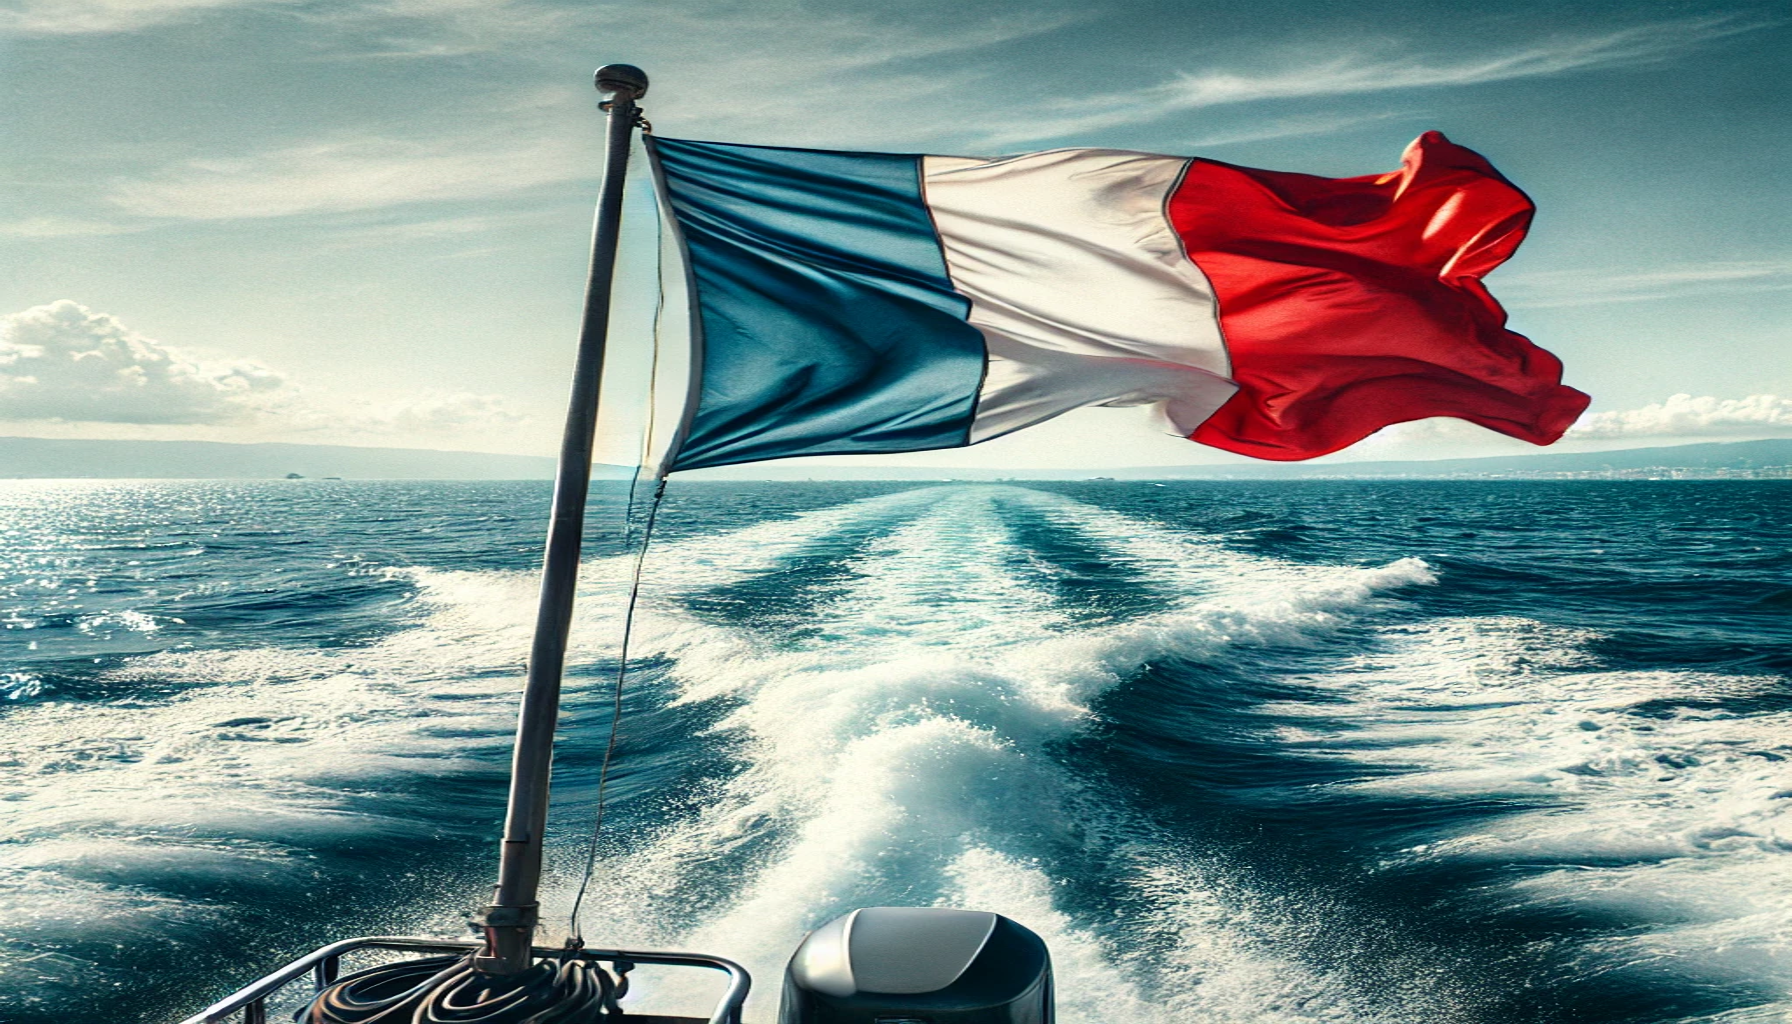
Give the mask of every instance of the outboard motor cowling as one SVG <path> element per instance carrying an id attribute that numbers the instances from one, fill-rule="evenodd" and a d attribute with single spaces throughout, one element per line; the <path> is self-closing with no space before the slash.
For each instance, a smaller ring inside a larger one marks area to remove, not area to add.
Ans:
<path id="1" fill-rule="evenodd" d="M 815 930 L 801 943 L 787 968 L 779 1024 L 1052 1024 L 1053 999 L 1049 951 L 1041 938 L 1025 927 L 999 914 L 938 908 L 882 908 L 858 909 Z"/>

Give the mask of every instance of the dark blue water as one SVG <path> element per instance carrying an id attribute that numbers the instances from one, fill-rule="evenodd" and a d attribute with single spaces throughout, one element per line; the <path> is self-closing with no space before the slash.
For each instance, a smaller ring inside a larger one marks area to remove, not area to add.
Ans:
<path id="1" fill-rule="evenodd" d="M 764 1021 L 782 961 L 806 928 L 855 905 L 939 903 L 1001 910 L 1043 933 L 1054 948 L 1064 1020 L 1075 1024 L 1783 1021 L 1792 1001 L 1792 487 L 1772 482 L 1131 484 L 692 484 L 673 487 L 648 572 L 612 806 L 585 930 L 592 942 L 697 948 L 742 959 L 757 971 Z M 172 1020 L 297 953 L 335 937 L 400 930 L 456 935 L 488 889 L 548 490 L 546 484 L 301 482 L 254 483 L 4 482 L 0 492 L 0 1019 L 15 1023 Z M 562 928 L 594 797 L 624 569 L 610 504 L 593 528 L 560 756 L 548 919 Z"/>

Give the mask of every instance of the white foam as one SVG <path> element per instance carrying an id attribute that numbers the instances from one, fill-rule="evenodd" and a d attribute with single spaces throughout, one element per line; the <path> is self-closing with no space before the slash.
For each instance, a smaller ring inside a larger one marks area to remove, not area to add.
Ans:
<path id="1" fill-rule="evenodd" d="M 46 690 L 46 685 L 40 675 L 27 672 L 0 672 L 0 699 L 15 701 L 28 700 L 42 695 Z"/>
<path id="2" fill-rule="evenodd" d="M 1128 934 L 1130 948 L 1121 948 L 1090 925 L 1079 924 L 1055 905 L 1053 880 L 1036 865 L 975 846 L 955 860 L 947 871 L 955 885 L 943 903 L 996 911 L 1026 924 L 1045 938 L 1053 959 L 1059 1012 L 1064 1020 L 1096 1022 L 1121 1021 L 1160 1024 L 1200 1021 L 1218 1024 L 1355 1024 L 1374 1019 L 1374 1013 L 1339 980 L 1319 975 L 1277 951 L 1285 932 L 1253 916 L 1253 907 L 1230 900 L 1209 875 L 1184 865 L 1141 863 L 1123 881 L 1134 897 L 1131 920 L 1095 923 Z"/>
<path id="3" fill-rule="evenodd" d="M 1381 591 L 1431 579 L 1421 562 L 1371 569 L 1304 568 L 1248 556 L 1214 559 L 1206 549 L 1182 551 L 1166 541 L 1154 557 L 1173 559 L 1185 580 L 1201 578 L 1214 586 L 1179 597 L 1162 613 L 1097 629 L 1080 626 L 1053 591 L 1049 573 L 1029 571 L 1030 552 L 1011 535 L 1010 518 L 1050 513 L 1101 542 L 1147 526 L 1016 488 L 933 489 L 901 512 L 910 518 L 864 550 L 839 593 L 812 615 L 812 636 L 779 650 L 748 634 L 665 615 L 660 637 L 686 701 L 726 700 L 735 706 L 719 728 L 738 742 L 743 764 L 704 811 L 631 856 L 605 864 L 602 901 L 606 906 L 676 890 L 678 878 L 717 854 L 757 841 L 768 845 L 728 901 L 691 921 L 689 906 L 670 921 L 651 897 L 640 915 L 608 918 L 620 939 L 726 950 L 763 976 L 774 976 L 805 930 L 855 905 L 931 902 L 951 890 L 969 900 L 1015 850 L 1067 840 L 1078 783 L 1055 766 L 1045 747 L 1089 723 L 1088 701 L 1150 659 L 1170 654 L 1214 653 L 1233 645 L 1308 641 L 1374 606 Z M 1035 917 L 1084 958 L 1085 992 L 1118 967 L 1093 938 L 1056 923 L 1062 914 L 1036 899 L 1021 920 Z M 1100 1021 L 1092 1002 L 1067 1004 L 1065 1021 Z M 769 1014 L 769 1000 L 761 996 L 753 1013 Z M 1240 1019 L 1320 1020 L 1312 1015 Z M 694 1004 L 650 1005 L 691 1012 Z"/>
<path id="4" fill-rule="evenodd" d="M 687 700 L 726 698 L 740 704 L 723 728 L 747 738 L 744 770 L 720 792 L 715 810 L 613 869 L 618 879 L 677 878 L 685 862 L 771 832 L 779 836 L 734 901 L 692 925 L 642 920 L 641 931 L 738 951 L 760 972 L 777 971 L 801 930 L 855 903 L 924 900 L 943 877 L 952 883 L 938 899 L 1003 907 L 1048 935 L 1078 993 L 1065 1002 L 1065 1020 L 1135 1020 L 1366 1021 L 1393 1004 L 1426 1019 L 1449 1019 L 1492 997 L 1415 948 L 1401 963 L 1411 983 L 1366 1002 L 1349 978 L 1315 975 L 1275 953 L 1313 923 L 1269 913 L 1248 893 L 1159 864 L 1122 881 L 1148 909 L 1131 926 L 1133 937 L 1158 930 L 1174 953 L 1137 954 L 1055 907 L 1049 879 L 1018 850 L 1059 824 L 1075 783 L 1049 768 L 1043 746 L 1084 726 L 1089 700 L 1148 661 L 1168 655 L 1221 656 L 1258 644 L 1308 645 L 1381 610 L 1395 589 L 1436 579 L 1424 562 L 1407 558 L 1382 567 L 1307 566 L 1242 554 L 1153 524 L 1028 491 L 955 489 L 870 549 L 844 593 L 816 615 L 817 638 L 783 652 L 709 626 L 667 633 Z M 1584 949 L 1591 971 L 1657 959 L 1739 977 L 1786 980 L 1786 915 L 1760 905 L 1792 906 L 1785 874 L 1786 720 L 1689 710 L 1646 718 L 1632 708 L 1656 698 L 1747 694 L 1782 680 L 1675 672 L 1597 672 L 1589 633 L 1512 617 L 1379 626 L 1379 640 L 1328 675 L 1299 678 L 1349 702 L 1264 706 L 1265 713 L 1308 720 L 1279 736 L 1290 749 L 1402 768 L 1360 785 L 1369 790 L 1545 799 L 1550 805 L 1409 851 L 1408 857 L 1573 863 L 1512 888 L 1513 902 L 1594 902 L 1658 924 Z M 1041 514 L 1133 564 L 1166 595 L 1166 609 L 1112 626 L 1078 628 L 1041 577 L 1032 581 L 1002 519 L 1016 512 Z M 994 806 L 965 779 L 1022 779 L 1014 806 Z"/>
<path id="5" fill-rule="evenodd" d="M 1142 859 L 1118 884 L 1132 893 L 1140 916 L 1121 928 L 1074 918 L 1035 853 L 1073 843 L 1082 785 L 1053 762 L 1050 745 L 1089 726 L 1091 701 L 1150 661 L 1167 657 L 1225 657 L 1266 644 L 1311 645 L 1379 612 L 1397 589 L 1434 579 L 1416 558 L 1377 567 L 1307 566 L 1237 552 L 1137 519 L 1016 487 L 923 488 L 654 546 L 636 650 L 669 658 L 676 700 L 728 709 L 712 740 L 740 761 L 690 812 L 603 866 L 585 929 L 594 942 L 708 948 L 744 960 L 762 981 L 754 1018 L 771 1014 L 778 971 L 805 929 L 857 904 L 985 902 L 1046 933 L 1066 974 L 1065 1024 L 1105 1023 L 1119 1005 L 1151 1024 L 1198 1019 L 1282 1024 L 1368 1019 L 1346 981 L 1300 969 L 1275 948 L 1298 924 L 1278 921 L 1213 872 Z M 131 921 L 185 912 L 136 899 L 126 878 L 166 871 L 154 851 L 196 841 L 217 863 L 264 871 L 265 853 L 344 834 L 401 835 L 405 824 L 342 798 L 398 778 L 485 770 L 502 761 L 533 615 L 534 573 L 399 570 L 415 588 L 412 623 L 362 648 L 185 652 L 134 659 L 119 677 L 190 684 L 158 704 L 133 708 L 49 703 L 16 709 L 0 747 L 15 769 L 6 780 L 27 841 L 0 855 L 0 873 Z M 1163 600 L 1150 614 L 1090 627 L 1063 605 L 1051 569 L 1011 533 L 1014 520 L 1042 517 L 1136 567 Z M 781 641 L 686 612 L 685 596 L 772 573 L 805 553 L 856 549 L 797 639 Z M 574 665 L 587 668 L 610 653 L 629 564 L 610 557 L 585 566 Z M 123 866 L 110 875 L 55 839 L 64 835 Z M 565 910 L 571 875 L 563 871 L 545 902 L 550 922 Z M 440 928 L 457 932 L 465 906 L 443 907 Z M 234 847 L 189 838 L 195 834 L 248 840 Z"/>
<path id="6" fill-rule="evenodd" d="M 1792 875 L 1792 713 L 1741 714 L 1715 707 L 1711 699 L 1744 697 L 1784 687 L 1783 678 L 1676 671 L 1591 671 L 1597 662 L 1587 649 L 1596 634 L 1510 617 L 1440 620 L 1384 630 L 1382 646 L 1339 672 L 1308 680 L 1350 700 L 1348 706 L 1279 706 L 1278 713 L 1311 716 L 1316 725 L 1286 730 L 1281 739 L 1303 750 L 1400 769 L 1357 785 L 1366 790 L 1425 796 L 1477 796 L 1529 801 L 1536 809 L 1503 815 L 1406 851 L 1412 859 L 1564 866 L 1513 884 L 1507 895 L 1513 906 L 1596 908 L 1636 922 L 1630 933 L 1594 943 L 1584 956 L 1635 968 L 1654 962 L 1773 986 L 1792 997 Z"/>
<path id="7" fill-rule="evenodd" d="M 174 881 L 173 863 L 242 880 L 268 876 L 270 857 L 357 837 L 402 839 L 416 826 L 404 819 L 403 799 L 386 815 L 382 796 L 395 780 L 482 773 L 495 788 L 514 727 L 514 712 L 534 614 L 536 573 L 419 569 L 385 570 L 414 587 L 407 625 L 363 647 L 176 651 L 134 658 L 96 680 L 99 685 L 182 687 L 164 699 L 127 704 L 45 701 L 10 708 L 0 742 L 0 793 L 7 799 L 9 843 L 0 844 L 0 883 L 10 894 L 0 911 L 15 938 L 128 935 L 222 912 L 154 892 L 151 880 Z M 656 585 L 667 595 L 715 586 L 770 569 L 812 541 L 890 514 L 917 499 L 895 494 L 768 522 L 730 534 L 662 544 L 655 553 L 679 572 Z M 612 656 L 629 562 L 612 556 L 585 565 L 572 661 L 576 669 Z M 158 624 L 147 616 L 124 611 L 88 617 L 82 628 L 148 633 Z M 44 696 L 41 681 L 25 672 L 0 678 L 12 699 Z M 466 907 L 455 907 L 441 921 L 442 931 L 459 936 Z M 598 680 L 576 675 L 569 680 L 569 698 Z"/>

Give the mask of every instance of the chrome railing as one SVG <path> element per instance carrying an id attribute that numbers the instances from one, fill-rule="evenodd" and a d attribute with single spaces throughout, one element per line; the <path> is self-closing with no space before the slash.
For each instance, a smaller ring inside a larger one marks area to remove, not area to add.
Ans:
<path id="1" fill-rule="evenodd" d="M 241 1024 L 266 1024 L 268 999 L 309 975 L 314 991 L 321 991 L 338 980 L 343 956 L 363 950 L 385 950 L 432 954 L 465 953 L 482 944 L 478 942 L 396 937 L 362 937 L 343 940 L 320 948 L 228 996 L 185 1020 L 180 1024 L 215 1024 L 227 1021 L 240 1012 Z M 729 960 L 707 955 L 669 952 L 586 949 L 576 955 L 583 960 L 615 963 L 704 968 L 726 972 L 730 983 L 710 1017 L 709 1024 L 738 1024 L 751 981 L 747 970 Z M 562 949 L 536 948 L 536 954 L 544 957 L 563 955 Z"/>

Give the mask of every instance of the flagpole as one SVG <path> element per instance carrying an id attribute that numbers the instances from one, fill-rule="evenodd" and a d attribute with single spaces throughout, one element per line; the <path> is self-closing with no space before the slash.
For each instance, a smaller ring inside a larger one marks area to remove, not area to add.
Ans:
<path id="1" fill-rule="evenodd" d="M 512 772 L 495 895 L 480 921 L 487 943 L 473 964 L 482 973 L 504 975 L 520 973 L 531 967 L 533 936 L 539 917 L 538 898 L 548 806 L 552 753 L 566 649 L 573 609 L 590 478 L 598 400 L 622 210 L 625 173 L 639 110 L 636 102 L 647 90 L 648 76 L 634 65 L 618 64 L 602 66 L 595 74 L 597 90 L 606 95 L 607 126 L 604 166 L 595 222 L 589 277 L 571 394 L 557 470 L 536 621 L 514 749 Z"/>

